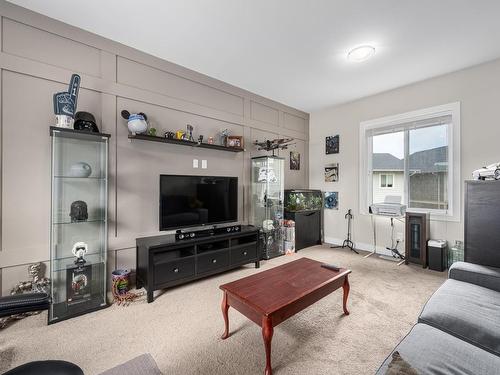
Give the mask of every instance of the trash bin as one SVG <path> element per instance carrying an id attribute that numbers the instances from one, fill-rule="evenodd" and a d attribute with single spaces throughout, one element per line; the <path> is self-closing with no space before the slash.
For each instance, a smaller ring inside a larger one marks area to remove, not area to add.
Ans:
<path id="1" fill-rule="evenodd" d="M 444 240 L 429 240 L 427 246 L 428 244 L 428 265 L 429 269 L 437 271 L 442 272 L 447 269 L 447 242 Z"/>

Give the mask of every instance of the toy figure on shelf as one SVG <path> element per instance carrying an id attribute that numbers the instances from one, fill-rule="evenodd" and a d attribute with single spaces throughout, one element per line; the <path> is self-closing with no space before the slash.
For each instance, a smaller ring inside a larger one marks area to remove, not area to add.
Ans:
<path id="1" fill-rule="evenodd" d="M 192 125 L 188 124 L 186 126 L 185 140 L 187 140 L 193 142 L 194 142 L 193 131 L 194 129 Z"/>
<path id="2" fill-rule="evenodd" d="M 227 140 L 230 133 L 228 129 L 222 129 L 219 134 L 220 144 L 223 146 L 227 146 Z"/>
<path id="3" fill-rule="evenodd" d="M 126 119 L 129 132 L 134 135 L 144 133 L 146 132 L 148 127 L 147 118 L 146 114 L 141 112 L 136 114 L 134 113 L 131 114 L 128 110 L 122 110 L 121 113 L 122 118 Z"/>

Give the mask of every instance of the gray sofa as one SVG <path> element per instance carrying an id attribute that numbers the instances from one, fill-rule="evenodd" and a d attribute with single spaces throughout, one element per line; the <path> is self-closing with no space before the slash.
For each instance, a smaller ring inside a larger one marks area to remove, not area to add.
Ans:
<path id="1" fill-rule="evenodd" d="M 449 278 L 433 295 L 425 305 L 419 317 L 418 322 L 394 350 L 420 374 L 461 374 L 479 375 L 500 374 L 500 269 L 462 262 L 457 262 L 452 265 L 449 271 Z M 377 374 L 386 374 L 392 359 L 392 352 L 378 370 Z"/>

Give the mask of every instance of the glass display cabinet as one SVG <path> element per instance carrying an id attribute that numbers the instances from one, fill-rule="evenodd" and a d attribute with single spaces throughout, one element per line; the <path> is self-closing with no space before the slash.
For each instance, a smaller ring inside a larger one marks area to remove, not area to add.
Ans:
<path id="1" fill-rule="evenodd" d="M 50 245 L 51 301 L 48 319 L 50 324 L 102 308 L 107 306 L 106 293 L 107 220 L 108 170 L 108 150 L 109 134 L 94 133 L 51 127 L 50 131 L 51 139 L 51 212 Z"/>
<path id="2" fill-rule="evenodd" d="M 276 156 L 263 156 L 251 158 L 251 204 L 250 223 L 260 229 L 262 242 L 261 246 L 263 259 L 269 259 L 284 254 L 283 239 L 283 222 L 284 176 L 284 159 Z"/>

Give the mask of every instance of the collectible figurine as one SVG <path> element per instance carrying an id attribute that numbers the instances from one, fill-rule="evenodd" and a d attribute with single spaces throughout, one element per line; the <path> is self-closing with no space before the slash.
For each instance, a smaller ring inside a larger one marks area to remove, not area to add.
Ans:
<path id="1" fill-rule="evenodd" d="M 222 129 L 219 134 L 220 144 L 223 146 L 227 146 L 227 139 L 229 135 L 229 130 L 227 129 Z"/>
<path id="2" fill-rule="evenodd" d="M 11 295 L 19 294 L 29 292 L 27 293 L 40 292 L 47 292 L 48 287 L 50 283 L 50 279 L 43 276 L 42 272 L 42 263 L 36 263 L 28 265 L 28 275 L 31 279 L 31 280 L 18 283 L 11 291 Z"/>
<path id="3" fill-rule="evenodd" d="M 56 117 L 56 126 L 64 128 L 73 128 L 75 114 L 77 106 L 77 102 L 79 90 L 81 79 L 78 74 L 73 74 L 69 84 L 69 88 L 67 92 L 60 92 L 53 95 L 53 99 L 54 113 Z"/>
<path id="4" fill-rule="evenodd" d="M 24 281 L 19 283 L 13 287 L 10 294 L 13 295 L 27 293 L 48 293 L 50 285 L 50 279 L 43 276 L 42 271 L 42 263 L 36 263 L 28 265 L 28 275 L 32 280 Z M 0 330 L 6 327 L 8 323 L 14 320 L 19 320 L 29 316 L 34 315 L 41 313 L 41 311 L 36 311 L 32 312 L 29 312 L 11 315 L 6 317 L 0 318 Z"/>
<path id="5" fill-rule="evenodd" d="M 136 134 L 145 133 L 148 127 L 146 114 L 141 112 L 136 114 L 132 114 L 126 110 L 121 110 L 121 116 L 127 120 L 127 124 L 129 132 L 134 135 Z"/>
<path id="6" fill-rule="evenodd" d="M 74 263 L 80 266 L 86 263 L 85 259 L 84 258 L 85 256 L 88 252 L 88 245 L 84 242 L 76 242 L 73 246 L 72 250 L 72 254 L 77 258 Z"/>
<path id="7" fill-rule="evenodd" d="M 194 129 L 192 125 L 188 124 L 187 123 L 186 128 L 185 139 L 189 141 L 190 141 L 194 142 L 193 131 Z"/>
<path id="8" fill-rule="evenodd" d="M 86 202 L 82 201 L 75 201 L 71 204 L 70 213 L 71 222 L 77 222 L 84 221 L 88 220 L 88 211 Z"/>
<path id="9" fill-rule="evenodd" d="M 293 138 L 283 138 L 281 139 L 268 140 L 261 142 L 255 140 L 254 145 L 258 146 L 258 150 L 262 150 L 271 151 L 273 156 L 275 155 L 275 150 L 283 150 L 288 148 L 288 146 L 292 145 Z"/>

